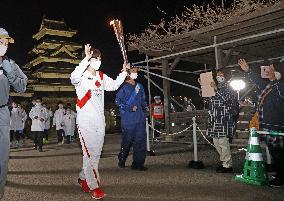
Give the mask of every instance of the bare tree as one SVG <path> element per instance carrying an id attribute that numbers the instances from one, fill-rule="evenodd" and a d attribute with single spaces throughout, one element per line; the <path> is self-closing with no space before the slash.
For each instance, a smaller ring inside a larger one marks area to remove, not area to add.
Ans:
<path id="1" fill-rule="evenodd" d="M 213 2 L 211 5 L 201 6 L 194 5 L 189 8 L 187 6 L 180 16 L 176 15 L 169 22 L 162 18 L 159 24 L 150 24 L 140 35 L 132 34 L 128 35 L 128 45 L 138 49 L 157 51 L 171 51 L 175 48 L 172 43 L 163 45 L 156 42 L 160 40 L 178 35 L 208 26 L 221 22 L 229 20 L 239 16 L 245 15 L 252 12 L 257 11 L 265 7 L 268 7 L 280 2 L 282 0 L 234 0 L 233 4 L 228 8 L 224 8 L 224 0 L 220 0 L 222 1 L 222 6 L 215 5 Z"/>

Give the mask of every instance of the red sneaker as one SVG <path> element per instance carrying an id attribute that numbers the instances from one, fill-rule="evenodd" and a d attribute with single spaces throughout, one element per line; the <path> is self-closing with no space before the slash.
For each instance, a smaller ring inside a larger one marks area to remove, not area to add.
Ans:
<path id="1" fill-rule="evenodd" d="M 91 192 L 90 188 L 89 188 L 87 183 L 86 180 L 82 180 L 79 178 L 78 180 L 79 186 L 80 184 L 84 192 L 88 193 Z"/>
<path id="2" fill-rule="evenodd" d="M 106 195 L 102 190 L 101 188 L 96 188 L 96 189 L 92 191 L 91 195 L 93 196 L 91 197 L 97 200 L 103 199 Z"/>

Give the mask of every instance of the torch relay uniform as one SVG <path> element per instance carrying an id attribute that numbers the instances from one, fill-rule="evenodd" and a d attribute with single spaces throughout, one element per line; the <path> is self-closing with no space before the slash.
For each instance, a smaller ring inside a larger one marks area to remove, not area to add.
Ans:
<path id="1" fill-rule="evenodd" d="M 3 197 L 7 174 L 8 168 L 8 163 L 10 148 L 9 129 L 10 131 L 10 113 L 8 107 L 8 103 L 10 88 L 11 85 L 16 92 L 25 92 L 27 83 L 27 78 L 25 74 L 21 70 L 17 64 L 12 60 L 2 57 L 3 61 L 0 64 L 0 199 Z"/>
<path id="2" fill-rule="evenodd" d="M 77 96 L 77 103 L 76 107 L 77 113 L 77 117 L 78 131 L 83 152 L 83 168 L 80 174 L 80 180 L 86 180 L 88 187 L 92 190 L 99 188 L 100 180 L 98 170 L 99 161 L 104 141 L 105 131 L 104 101 L 104 91 L 116 91 L 124 81 L 127 75 L 127 72 L 121 72 L 115 81 L 101 72 L 97 71 L 95 76 L 86 70 L 90 63 L 85 57 L 72 73 L 70 78 L 72 83 L 75 87 Z"/>
<path id="3" fill-rule="evenodd" d="M 122 165 L 124 166 L 129 153 L 131 147 L 133 146 L 133 162 L 131 167 L 134 169 L 139 169 L 143 168 L 146 156 L 146 114 L 145 116 L 146 108 L 146 100 L 145 93 L 143 87 L 140 83 L 133 84 L 125 83 L 123 87 L 119 91 L 116 96 L 115 103 L 119 107 L 121 119 L 122 137 L 121 148 L 120 152 L 118 156 L 120 166 Z M 132 108 L 137 105 L 137 110 L 133 112 Z"/>

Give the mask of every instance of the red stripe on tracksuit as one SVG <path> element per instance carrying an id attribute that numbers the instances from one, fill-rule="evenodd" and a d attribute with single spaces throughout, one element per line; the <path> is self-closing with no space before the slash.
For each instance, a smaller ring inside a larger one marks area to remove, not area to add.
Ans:
<path id="1" fill-rule="evenodd" d="M 78 128 L 79 136 L 80 134 L 82 139 L 83 145 L 83 146 L 86 152 L 89 159 L 91 159 L 90 156 L 89 152 L 85 143 L 85 141 L 83 137 L 79 128 L 79 125 Z M 95 176 L 95 180 L 96 180 L 99 187 L 100 183 L 98 180 L 97 174 L 94 168 L 93 171 L 93 172 Z"/>
<path id="2" fill-rule="evenodd" d="M 87 92 L 82 99 L 77 98 L 77 106 L 81 109 L 88 101 L 89 100 L 90 100 L 92 95 L 91 90 L 88 90 Z M 101 79 L 102 81 L 103 79 L 103 74 L 104 76 L 103 72 L 99 71 L 99 75 Z"/>
<path id="3" fill-rule="evenodd" d="M 81 108 L 80 109 L 86 104 L 89 99 L 90 101 L 90 99 L 92 95 L 91 90 L 88 90 L 88 91 L 84 96 L 82 99 L 77 98 L 77 106 Z"/>
<path id="4" fill-rule="evenodd" d="M 103 72 L 99 71 L 99 75 L 101 79 L 102 81 L 103 79 L 103 74 L 104 76 Z"/>

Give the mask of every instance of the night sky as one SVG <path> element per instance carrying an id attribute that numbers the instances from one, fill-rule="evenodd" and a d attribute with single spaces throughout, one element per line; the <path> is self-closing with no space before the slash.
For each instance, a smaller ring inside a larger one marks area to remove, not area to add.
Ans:
<path id="1" fill-rule="evenodd" d="M 67 26 L 78 31 L 74 41 L 81 44 L 90 43 L 102 51 L 103 56 L 102 59 L 103 71 L 111 76 L 115 76 L 120 71 L 123 61 L 119 47 L 112 29 L 109 25 L 110 20 L 115 19 L 121 19 L 123 23 L 125 33 L 140 33 L 150 23 L 158 23 L 161 18 L 168 18 L 181 13 L 185 6 L 189 6 L 195 3 L 206 3 L 206 1 L 198 0 L 139 0 L 141 1 L 133 0 L 124 1 L 112 0 L 84 0 L 78 1 L 56 0 L 27 0 L 23 1 L 15 0 L 0 0 L 1 10 L 0 26 L 6 29 L 15 40 L 15 44 L 10 46 L 8 52 L 8 56 L 15 60 L 20 65 L 24 65 L 31 59 L 27 53 L 32 49 L 36 41 L 32 39 L 32 35 L 38 32 L 44 14 L 49 19 L 59 19 L 64 18 Z M 139 58 L 130 57 L 131 62 L 139 61 Z M 160 11 L 161 10 L 165 11 L 167 15 Z"/>

